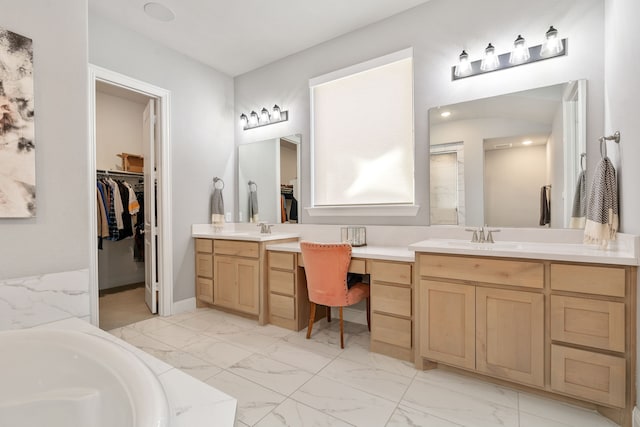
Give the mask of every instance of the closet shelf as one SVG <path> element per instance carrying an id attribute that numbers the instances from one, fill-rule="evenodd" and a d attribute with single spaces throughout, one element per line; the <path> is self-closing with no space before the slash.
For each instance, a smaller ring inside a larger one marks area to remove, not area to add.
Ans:
<path id="1" fill-rule="evenodd" d="M 104 170 L 98 169 L 97 168 L 96 173 L 102 175 L 126 176 L 131 176 L 142 177 L 144 173 L 140 172 L 121 171 L 119 170 Z"/>

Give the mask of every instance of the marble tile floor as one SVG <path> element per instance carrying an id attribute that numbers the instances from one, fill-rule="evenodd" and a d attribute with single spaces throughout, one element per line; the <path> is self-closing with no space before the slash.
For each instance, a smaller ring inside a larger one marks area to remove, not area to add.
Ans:
<path id="1" fill-rule="evenodd" d="M 259 326 L 255 321 L 209 309 L 198 310 L 164 318 L 157 317 L 109 331 L 150 354 L 238 399 L 237 426 L 301 426 L 340 426 L 389 427 L 412 426 L 447 427 L 461 426 L 478 427 L 490 426 L 513 427 L 611 427 L 617 425 L 594 412 L 440 370 L 418 371 L 411 364 L 368 351 L 369 333 L 364 325 L 345 322 L 345 350 L 340 350 L 338 321 L 315 323 L 311 341 L 305 339 L 306 331 L 294 332 L 271 325 Z"/>

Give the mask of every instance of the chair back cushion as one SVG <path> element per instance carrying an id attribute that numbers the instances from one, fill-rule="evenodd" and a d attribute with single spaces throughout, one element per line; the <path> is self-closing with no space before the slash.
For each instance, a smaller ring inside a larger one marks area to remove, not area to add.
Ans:
<path id="1" fill-rule="evenodd" d="M 351 257 L 351 245 L 347 243 L 318 243 L 301 241 L 300 245 L 305 267 L 309 300 L 317 304 L 329 306 L 345 306 L 350 304 L 346 280 Z"/>

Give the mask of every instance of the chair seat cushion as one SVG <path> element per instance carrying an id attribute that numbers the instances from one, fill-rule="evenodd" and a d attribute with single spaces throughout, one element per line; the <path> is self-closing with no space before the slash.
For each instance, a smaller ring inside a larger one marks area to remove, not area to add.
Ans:
<path id="1" fill-rule="evenodd" d="M 352 305 L 357 303 L 364 299 L 369 297 L 370 292 L 370 288 L 368 284 L 361 283 L 357 283 L 350 288 L 347 293 L 347 299 L 348 305 Z"/>

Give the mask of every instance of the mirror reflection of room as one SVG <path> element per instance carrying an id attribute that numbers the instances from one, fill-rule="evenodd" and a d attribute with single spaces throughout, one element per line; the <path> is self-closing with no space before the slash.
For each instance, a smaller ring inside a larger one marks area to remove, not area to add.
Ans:
<path id="1" fill-rule="evenodd" d="M 273 224 L 286 223 L 297 223 L 299 218 L 300 200 L 298 179 L 299 173 L 299 153 L 300 135 L 291 135 L 240 145 L 238 149 L 238 198 L 239 208 L 238 221 Z"/>
<path id="2" fill-rule="evenodd" d="M 585 134 L 584 106 L 586 102 L 586 81 L 576 81 L 430 109 L 430 217 L 432 225 L 454 225 L 518 227 L 579 227 L 580 222 L 571 220 L 577 212 L 573 205 L 584 197 L 584 186 L 579 185 L 584 178 L 580 164 L 580 156 L 585 150 Z"/>

